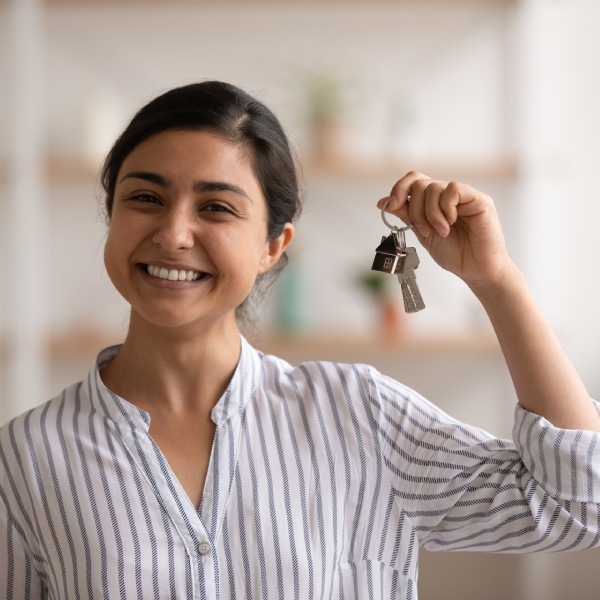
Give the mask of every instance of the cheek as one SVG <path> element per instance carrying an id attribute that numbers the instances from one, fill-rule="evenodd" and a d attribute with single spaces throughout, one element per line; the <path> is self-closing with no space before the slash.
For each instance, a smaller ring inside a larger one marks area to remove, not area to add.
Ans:
<path id="1" fill-rule="evenodd" d="M 268 257 L 268 250 L 269 246 L 267 242 L 263 242 L 261 243 L 256 243 L 247 253 L 248 258 L 247 260 L 252 263 L 253 274 L 257 275 L 261 273 L 265 270 L 265 264 Z"/>
<path id="2" fill-rule="evenodd" d="M 258 263 L 268 247 L 268 243 L 266 240 L 266 230 L 248 229 L 241 228 L 208 232 L 201 240 L 201 244 L 211 245 L 215 251 L 219 249 L 219 254 L 230 257 L 237 257 L 237 261 L 243 262 L 247 265 L 251 262 Z"/>
<path id="3" fill-rule="evenodd" d="M 106 238 L 103 255 L 105 268 L 111 280 L 115 283 L 114 278 L 118 271 L 118 267 L 121 263 L 125 264 L 126 262 L 124 255 L 126 251 L 124 247 L 127 236 L 124 232 L 120 232 L 111 224 Z"/>
<path id="4" fill-rule="evenodd" d="M 105 268 L 108 275 L 113 284 L 115 284 L 114 271 L 114 237 L 109 230 L 107 237 L 105 242 L 103 255 L 104 263 Z"/>
<path id="5" fill-rule="evenodd" d="M 143 233 L 143 223 L 140 219 L 130 218 L 124 218 L 118 211 L 109 224 L 105 244 L 105 260 L 107 255 L 115 257 L 119 256 L 123 258 L 132 251 L 135 245 L 139 243 L 140 237 Z"/>

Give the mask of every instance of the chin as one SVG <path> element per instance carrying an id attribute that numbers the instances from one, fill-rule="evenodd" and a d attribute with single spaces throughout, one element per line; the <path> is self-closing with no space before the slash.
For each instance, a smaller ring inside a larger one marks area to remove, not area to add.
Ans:
<path id="1" fill-rule="evenodd" d="M 219 311 L 219 314 L 205 314 L 185 315 L 180 311 L 176 313 L 159 313 L 153 310 L 153 314 L 132 311 L 132 317 L 139 323 L 145 323 L 152 327 L 175 333 L 179 331 L 189 333 L 193 331 L 200 333 L 214 329 L 222 329 L 229 328 L 233 323 L 237 328 L 236 315 L 236 311 L 234 309 L 225 312 Z M 133 312 L 137 312 L 137 318 L 133 316 Z"/>

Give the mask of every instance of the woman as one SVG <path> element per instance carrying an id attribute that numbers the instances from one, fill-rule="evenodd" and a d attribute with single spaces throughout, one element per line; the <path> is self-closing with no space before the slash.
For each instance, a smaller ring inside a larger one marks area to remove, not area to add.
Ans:
<path id="1" fill-rule="evenodd" d="M 0 559 L 0 593 L 7 598 L 416 598 L 418 544 L 434 550 L 553 551 L 600 546 L 599 412 L 535 306 L 522 275 L 508 256 L 492 199 L 465 184 L 437 182 L 413 171 L 400 179 L 392 189 L 387 210 L 414 226 L 420 242 L 440 265 L 463 279 L 483 304 L 495 328 L 518 395 L 513 443 L 452 420 L 413 391 L 365 366 L 315 362 L 295 366 L 254 350 L 239 333 L 237 320 L 253 287 L 284 263 L 299 207 L 297 178 L 287 140 L 275 116 L 259 102 L 233 86 L 213 81 L 170 90 L 141 109 L 111 150 L 103 170 L 109 226 L 104 259 L 111 281 L 132 307 L 129 329 L 123 346 L 103 350 L 87 378 L 65 390 L 60 396 L 16 419 L 0 430 L 0 539 L 7 549 Z"/>

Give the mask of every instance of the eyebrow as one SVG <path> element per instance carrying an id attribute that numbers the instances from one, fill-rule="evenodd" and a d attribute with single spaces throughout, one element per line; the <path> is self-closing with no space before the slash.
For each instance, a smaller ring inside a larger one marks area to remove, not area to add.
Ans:
<path id="1" fill-rule="evenodd" d="M 193 188 L 194 192 L 198 193 L 224 191 L 230 191 L 246 198 L 252 202 L 252 199 L 243 188 L 234 184 L 227 182 L 215 180 L 199 180 L 194 182 Z M 123 176 L 118 183 L 128 179 L 141 179 L 155 184 L 165 188 L 169 187 L 170 181 L 166 178 L 158 173 L 143 171 L 132 171 Z"/>

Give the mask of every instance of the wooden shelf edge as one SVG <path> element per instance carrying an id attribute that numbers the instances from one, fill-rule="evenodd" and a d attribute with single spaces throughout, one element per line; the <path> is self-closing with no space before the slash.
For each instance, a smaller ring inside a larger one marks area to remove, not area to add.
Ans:
<path id="1" fill-rule="evenodd" d="M 45 169 L 46 182 L 57 184 L 63 183 L 99 183 L 101 165 L 94 165 L 81 161 L 75 161 L 50 159 L 46 162 Z"/>
<path id="2" fill-rule="evenodd" d="M 335 332 L 315 334 L 288 334 L 282 333 L 268 334 L 252 341 L 256 348 L 270 354 L 302 360 L 328 360 L 356 362 L 361 361 L 368 362 L 373 359 L 388 356 L 460 356 L 483 355 L 492 356 L 501 354 L 499 344 L 492 332 L 486 330 L 457 334 L 453 333 L 409 334 L 393 336 L 372 335 L 359 333 L 353 334 Z"/>
<path id="3" fill-rule="evenodd" d="M 318 180 L 334 180 L 357 181 L 388 180 L 397 179 L 410 170 L 416 169 L 436 178 L 444 179 L 473 180 L 489 180 L 512 181 L 520 177 L 521 171 L 516 157 L 506 156 L 486 159 L 474 158 L 455 159 L 442 157 L 420 158 L 407 156 L 396 160 L 387 158 L 362 160 L 355 158 L 345 158 L 322 160 L 311 158 L 300 158 L 299 165 L 305 181 Z M 86 183 L 100 185 L 100 165 L 96 166 L 81 161 L 62 159 L 49 159 L 44 166 L 43 175 L 46 182 L 50 184 L 63 184 Z M 0 182 L 7 182 L 9 177 L 7 164 L 0 164 Z"/>
<path id="4" fill-rule="evenodd" d="M 440 157 L 422 158 L 407 156 L 396 160 L 386 159 L 379 160 L 371 159 L 367 160 L 343 159 L 328 161 L 307 160 L 301 163 L 306 179 L 329 179 L 334 178 L 352 181 L 361 180 L 398 179 L 410 170 L 417 170 L 435 178 L 450 180 L 489 180 L 512 181 L 518 178 L 521 171 L 516 158 L 509 156 L 503 156 L 488 159 L 472 158 L 457 159 Z"/>
<path id="5" fill-rule="evenodd" d="M 51 335 L 47 338 L 45 346 L 48 359 L 52 361 L 73 360 L 84 358 L 91 361 L 100 351 L 109 346 L 122 343 L 126 334 L 121 332 L 96 330 L 77 330 L 60 334 Z"/>
<path id="6" fill-rule="evenodd" d="M 53 159 L 49 159 L 42 163 L 36 175 L 40 176 L 41 181 L 48 184 L 99 183 L 100 165 L 96 166 L 80 161 L 75 160 Z M 10 183 L 11 179 L 10 164 L 6 161 L 0 161 L 0 184 Z"/>
<path id="7" fill-rule="evenodd" d="M 487 330 L 459 333 L 438 333 L 418 334 L 414 333 L 400 334 L 394 337 L 363 333 L 352 333 L 335 331 L 316 333 L 291 333 L 269 332 L 249 338 L 250 343 L 263 352 L 286 358 L 294 357 L 294 361 L 313 360 L 333 360 L 343 362 L 368 362 L 374 358 L 390 355 L 397 356 L 500 356 L 500 347 L 493 333 Z M 69 332 L 49 335 L 44 344 L 46 355 L 50 361 L 91 360 L 104 348 L 122 342 L 125 336 L 124 332 L 95 330 L 76 330 Z M 0 339 L 0 357 L 5 360 L 10 353 L 9 339 Z"/>
<path id="8" fill-rule="evenodd" d="M 227 6 L 246 5 L 253 6 L 265 5 L 281 7 L 288 7 L 310 5 L 346 5 L 401 4 L 414 4 L 417 0 L 275 0 L 43 0 L 42 5 L 50 7 L 118 7 L 150 5 L 160 6 L 162 5 L 170 7 L 174 5 L 187 6 Z M 517 4 L 520 0 L 421 0 L 420 4 L 424 3 L 442 5 L 467 5 L 474 4 L 488 6 L 509 6 Z"/>

